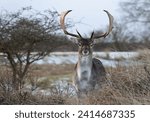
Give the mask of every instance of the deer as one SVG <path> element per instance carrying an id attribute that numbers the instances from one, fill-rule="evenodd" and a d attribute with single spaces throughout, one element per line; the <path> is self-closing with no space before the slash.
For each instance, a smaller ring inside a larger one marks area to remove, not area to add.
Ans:
<path id="1" fill-rule="evenodd" d="M 103 33 L 98 35 L 94 33 L 94 30 L 91 34 L 90 38 L 86 38 L 82 37 L 80 33 L 76 29 L 77 34 L 71 33 L 66 30 L 65 21 L 65 16 L 73 10 L 68 10 L 66 11 L 61 13 L 60 18 L 60 25 L 62 29 L 65 34 L 76 38 L 77 39 L 78 49 L 78 60 L 75 66 L 73 76 L 73 83 L 77 92 L 78 97 L 80 97 L 83 95 L 81 94 L 86 95 L 87 93 L 96 89 L 100 89 L 102 86 L 106 81 L 106 72 L 104 67 L 101 61 L 93 56 L 93 48 L 95 39 L 104 38 L 109 35 L 113 28 L 113 16 L 106 10 L 104 10 L 108 16 L 109 20 L 109 24 L 107 32 Z"/>

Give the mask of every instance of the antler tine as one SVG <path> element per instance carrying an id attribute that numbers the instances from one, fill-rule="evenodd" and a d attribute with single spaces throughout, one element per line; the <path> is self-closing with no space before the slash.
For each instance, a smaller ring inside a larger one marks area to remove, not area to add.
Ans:
<path id="1" fill-rule="evenodd" d="M 70 33 L 67 31 L 64 23 L 65 23 L 65 18 L 68 13 L 72 11 L 73 10 L 67 10 L 69 11 L 62 12 L 60 18 L 60 25 L 63 30 L 65 34 L 75 37 L 80 38 L 80 36 L 75 34 Z"/>
<path id="2" fill-rule="evenodd" d="M 107 32 L 99 36 L 94 36 L 94 39 L 97 39 L 103 37 L 105 38 L 108 34 L 109 36 L 110 31 L 111 32 L 113 28 L 113 22 L 114 18 L 113 17 L 108 11 L 104 10 L 104 12 L 106 12 L 108 16 L 109 20 L 109 27 Z"/>

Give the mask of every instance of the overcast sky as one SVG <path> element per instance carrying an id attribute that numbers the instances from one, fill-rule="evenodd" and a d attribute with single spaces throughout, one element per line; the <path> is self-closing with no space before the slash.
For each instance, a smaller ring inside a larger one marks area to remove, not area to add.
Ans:
<path id="1" fill-rule="evenodd" d="M 73 10 L 67 17 L 67 18 L 71 18 L 74 22 L 81 22 L 80 24 L 76 24 L 75 27 L 70 30 L 68 30 L 74 32 L 75 29 L 77 29 L 83 34 L 88 34 L 89 32 L 103 28 L 108 25 L 108 18 L 106 14 L 106 13 L 103 12 L 103 10 L 107 10 L 113 15 L 115 20 L 118 20 L 119 16 L 119 2 L 122 0 L 0 0 L 0 9 L 5 9 L 11 11 L 15 11 L 21 8 L 22 7 L 32 6 L 34 9 L 42 11 L 48 9 L 52 9 L 57 10 L 60 14 L 62 11 L 69 10 Z"/>

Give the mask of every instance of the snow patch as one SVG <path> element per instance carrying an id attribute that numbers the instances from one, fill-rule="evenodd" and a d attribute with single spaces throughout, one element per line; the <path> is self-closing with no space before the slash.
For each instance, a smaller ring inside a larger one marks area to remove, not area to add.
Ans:
<path id="1" fill-rule="evenodd" d="M 136 52 L 94 52 L 93 56 L 99 58 L 103 64 L 105 66 L 110 67 L 114 67 L 119 63 L 115 59 L 117 59 L 121 58 L 125 59 L 125 60 L 121 62 L 120 60 L 119 64 L 120 62 L 123 66 L 123 64 L 129 64 L 131 63 L 126 61 L 132 58 L 137 57 L 139 54 Z M 77 52 L 56 52 L 52 53 L 48 56 L 47 55 L 44 59 L 34 62 L 37 64 L 76 64 L 77 60 L 78 60 L 78 56 Z"/>

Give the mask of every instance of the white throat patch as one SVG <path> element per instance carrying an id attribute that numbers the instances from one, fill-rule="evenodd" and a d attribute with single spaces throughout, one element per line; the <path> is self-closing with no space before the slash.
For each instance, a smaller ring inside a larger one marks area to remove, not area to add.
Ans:
<path id="1" fill-rule="evenodd" d="M 90 80 L 91 74 L 91 69 L 92 65 L 91 67 L 92 64 L 90 60 L 89 56 L 84 56 L 86 57 L 81 57 L 80 62 L 78 62 L 77 74 L 79 79 L 79 81 L 83 81 L 83 80 L 88 82 Z"/>

